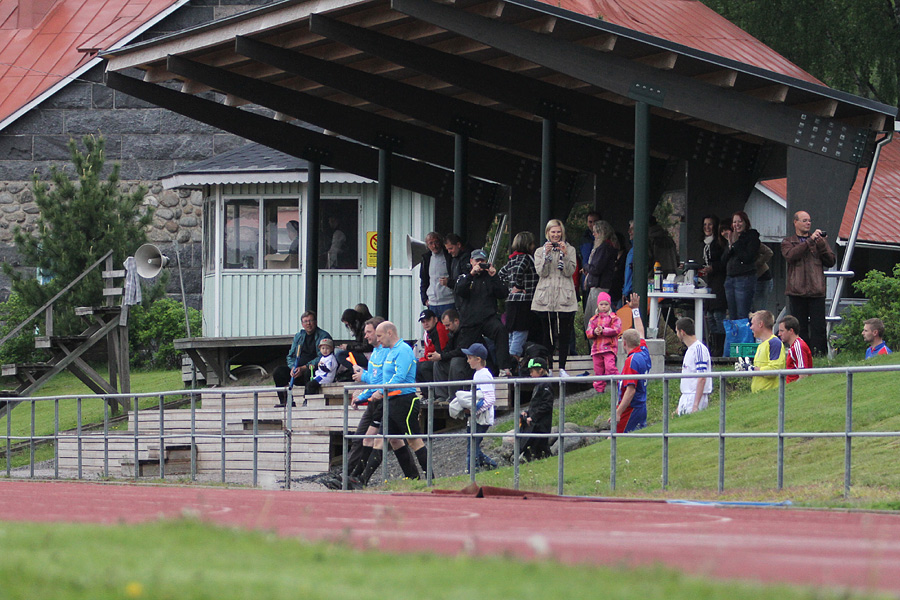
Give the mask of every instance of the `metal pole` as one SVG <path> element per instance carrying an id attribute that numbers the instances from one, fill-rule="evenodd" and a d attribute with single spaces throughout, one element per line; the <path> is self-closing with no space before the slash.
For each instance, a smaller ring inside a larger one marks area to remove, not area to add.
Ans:
<path id="1" fill-rule="evenodd" d="M 137 480 L 140 475 L 139 450 L 140 431 L 139 420 L 139 397 L 133 397 L 134 429 L 134 447 L 133 451 L 134 479 Z M 82 476 L 79 472 L 79 478 Z"/>
<path id="2" fill-rule="evenodd" d="M 307 221 L 306 234 L 306 262 L 304 266 L 305 272 L 305 309 L 314 311 L 318 311 L 318 262 L 319 247 L 320 193 L 320 163 L 309 160 L 308 165 Z"/>
<path id="3" fill-rule="evenodd" d="M 220 428 L 220 450 L 221 454 L 220 461 L 220 480 L 223 484 L 226 480 L 226 427 L 226 412 L 225 408 L 226 400 L 226 394 L 223 390 L 221 393 Z"/>
<path id="4" fill-rule="evenodd" d="M 520 446 L 520 421 L 519 417 L 521 412 L 520 384 L 518 382 L 514 384 L 514 411 L 513 415 L 514 433 L 514 438 L 513 442 L 514 448 L 513 456 L 514 476 L 514 489 L 518 490 L 520 474 L 519 466 Z"/>
<path id="5" fill-rule="evenodd" d="M 160 393 L 158 402 L 159 410 L 159 430 L 158 434 L 159 452 L 158 461 L 159 475 L 161 479 L 165 480 L 165 441 L 164 434 L 165 430 L 164 411 L 164 395 Z"/>
<path id="6" fill-rule="evenodd" d="M 30 403 L 31 407 L 31 432 L 29 444 L 30 452 L 30 477 L 34 479 L 35 471 L 35 440 L 34 440 L 36 428 L 35 421 L 36 423 L 36 411 L 35 402 L 33 399 Z"/>
<path id="7" fill-rule="evenodd" d="M 468 440 L 469 448 L 467 466 L 467 470 L 470 476 L 470 481 L 474 483 L 476 479 L 476 469 L 477 459 L 476 455 L 475 434 L 477 424 L 475 418 L 476 390 L 477 390 L 475 383 L 471 384 L 471 406 L 469 418 L 469 436 Z"/>
<path id="8" fill-rule="evenodd" d="M 650 145 L 649 138 L 649 120 L 650 112 L 648 103 L 638 101 L 635 106 L 634 188 L 634 233 L 633 246 L 634 250 L 633 285 L 633 290 L 643 296 L 647 290 L 649 267 L 649 251 L 648 236 L 650 211 L 649 184 Z M 645 303 L 640 307 L 644 322 L 647 323 Z"/>
<path id="9" fill-rule="evenodd" d="M 720 392 L 719 426 L 718 437 L 719 445 L 718 468 L 718 492 L 724 492 L 725 466 L 725 443 L 726 409 L 726 382 L 725 378 L 719 378 Z"/>
<path id="10" fill-rule="evenodd" d="M 259 450 L 258 409 L 258 392 L 254 390 L 253 395 L 253 450 L 252 473 L 252 485 L 255 487 L 258 481 L 258 454 Z"/>
<path id="11" fill-rule="evenodd" d="M 616 414 L 617 396 L 616 392 L 618 385 L 610 386 L 611 411 L 610 424 L 610 489 L 614 492 L 616 485 L 616 471 L 617 449 L 617 440 L 616 436 L 618 419 Z"/>
<path id="12" fill-rule="evenodd" d="M 105 402 L 103 403 L 104 409 L 103 435 L 104 437 L 104 476 L 109 478 L 109 403 Z"/>
<path id="13" fill-rule="evenodd" d="M 849 499 L 851 480 L 852 438 L 849 436 L 853 429 L 852 409 L 853 405 L 853 374 L 848 371 L 847 376 L 846 405 L 845 428 L 845 464 L 844 487 L 844 497 Z"/>
<path id="14" fill-rule="evenodd" d="M 545 117 L 542 121 L 541 190 L 540 221 L 537 231 L 543 231 L 550 218 L 554 202 L 555 188 L 556 154 L 556 123 L 555 119 Z"/>
<path id="15" fill-rule="evenodd" d="M 669 458 L 668 454 L 669 448 L 669 412 L 670 408 L 669 383 L 669 379 L 663 379 L 663 419 L 662 462 L 662 488 L 667 490 L 668 482 L 668 476 Z"/>
<path id="16" fill-rule="evenodd" d="M 434 391 L 437 387 L 430 387 L 427 399 L 428 404 L 427 409 L 427 438 L 426 485 L 430 488 L 433 484 L 433 446 L 434 424 Z"/>
<path id="17" fill-rule="evenodd" d="M 58 442 L 59 434 L 59 399 L 55 399 L 54 402 L 54 478 L 59 479 L 59 440 Z M 108 476 L 108 469 L 105 469 L 105 475 Z M 105 408 L 109 405 L 105 402 L 103 404 Z"/>
<path id="18" fill-rule="evenodd" d="M 196 395 L 192 392 L 190 395 L 190 415 L 191 457 L 191 480 L 195 482 L 197 474 L 197 463 L 196 440 Z"/>
<path id="19" fill-rule="evenodd" d="M 376 274 L 376 314 L 389 320 L 389 278 L 391 245 L 390 234 L 391 212 L 391 151 L 380 147 L 378 157 L 377 219 L 377 251 Z M 386 396 L 384 400 L 386 405 Z"/>
<path id="20" fill-rule="evenodd" d="M 780 491 L 783 487 L 784 461 L 784 438 L 785 406 L 785 381 L 784 376 L 779 375 L 779 382 L 778 419 L 778 439 L 777 462 L 777 489 Z"/>
<path id="21" fill-rule="evenodd" d="M 283 426 L 285 434 L 285 445 L 286 449 L 285 464 L 285 490 L 291 490 L 292 466 L 292 444 L 293 424 L 292 409 L 294 405 L 293 388 L 288 390 L 288 397 L 285 408 L 286 414 L 286 422 Z"/>
<path id="22" fill-rule="evenodd" d="M 453 231 L 462 237 L 466 238 L 465 208 L 467 203 L 468 197 L 468 135 L 457 132 L 454 136 L 454 191 L 453 214 Z"/>
<path id="23" fill-rule="evenodd" d="M 79 396 L 76 401 L 77 422 L 76 424 L 77 446 L 77 477 L 80 481 L 83 475 L 82 470 L 83 463 L 82 448 L 82 400 Z M 135 422 L 135 437 L 137 434 L 137 422 Z M 137 471 L 138 466 L 135 461 L 135 474 Z"/>
<path id="24" fill-rule="evenodd" d="M 566 392 L 565 381 L 560 381 L 560 388 L 559 426 L 558 432 L 559 436 L 558 440 L 558 471 L 557 494 L 561 496 L 564 495 L 564 491 L 565 441 L 565 414 Z"/>
<path id="25" fill-rule="evenodd" d="M 349 486 L 349 468 L 348 463 L 349 443 L 347 436 L 349 433 L 349 420 L 350 392 L 345 386 L 343 392 L 343 410 L 342 433 L 342 465 L 341 472 L 342 490 L 347 490 Z"/>
<path id="26" fill-rule="evenodd" d="M 850 270 L 851 262 L 872 184 L 882 148 L 892 140 L 893 132 L 888 132 L 876 145 L 872 162 L 867 172 L 865 181 L 846 248 L 843 256 L 841 270 L 846 272 Z M 843 291 L 845 278 L 840 276 L 837 281 L 828 316 L 833 317 L 837 316 L 839 302 Z M 828 319 L 827 322 L 828 338 L 830 334 L 834 321 Z M 833 358 L 833 352 L 829 342 L 829 356 Z M 839 237 L 835 236 L 835 245 Z"/>

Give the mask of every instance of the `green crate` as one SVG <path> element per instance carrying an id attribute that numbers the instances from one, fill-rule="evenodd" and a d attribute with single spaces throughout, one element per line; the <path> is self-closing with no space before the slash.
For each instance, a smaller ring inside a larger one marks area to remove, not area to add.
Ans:
<path id="1" fill-rule="evenodd" d="M 731 343 L 730 348 L 730 357 L 754 357 L 758 347 L 758 343 Z"/>

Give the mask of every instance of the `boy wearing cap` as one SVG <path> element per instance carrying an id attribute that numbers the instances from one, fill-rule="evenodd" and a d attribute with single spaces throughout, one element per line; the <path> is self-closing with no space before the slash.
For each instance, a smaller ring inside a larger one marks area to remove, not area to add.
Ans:
<path id="1" fill-rule="evenodd" d="M 334 347 L 334 343 L 332 339 L 328 338 L 323 338 L 319 344 L 318 348 L 320 356 L 310 364 L 315 368 L 314 376 L 305 386 L 305 395 L 316 394 L 320 393 L 322 385 L 328 384 L 334 382 L 337 370 L 339 366 L 336 358 L 333 353 Z M 303 406 L 307 404 L 304 398 Z"/>
<path id="2" fill-rule="evenodd" d="M 595 376 L 610 375 L 618 374 L 616 363 L 617 341 L 621 331 L 621 321 L 615 312 L 611 311 L 611 299 L 609 294 L 605 292 L 600 292 L 597 297 L 597 308 L 595 313 L 591 318 L 586 328 L 587 338 L 592 341 L 591 352 Z M 599 393 L 604 393 L 607 383 L 604 379 L 593 382 L 594 389 Z"/>
<path id="3" fill-rule="evenodd" d="M 554 398 L 551 386 L 548 382 L 541 382 L 536 384 L 533 390 L 529 408 L 520 414 L 520 431 L 527 433 L 550 433 L 551 429 Z M 551 456 L 550 439 L 545 437 L 528 437 L 519 457 L 520 463 L 544 458 Z M 531 378 L 544 378 L 548 376 L 549 370 L 549 365 L 546 359 L 539 357 L 529 359 L 527 366 Z"/>
<path id="4" fill-rule="evenodd" d="M 496 399 L 493 375 L 487 367 L 488 350 L 483 344 L 475 343 L 462 350 L 466 356 L 468 364 L 474 371 L 473 380 L 476 390 L 476 397 L 472 399 L 472 409 L 464 409 L 469 416 L 469 431 L 472 431 L 473 421 L 475 432 L 479 434 L 484 433 L 494 424 L 494 408 Z M 481 450 L 482 436 L 475 436 L 475 467 L 487 467 L 492 469 L 497 467 L 497 463 Z M 473 467 L 470 454 L 471 446 L 467 444 L 466 472 L 469 473 Z M 476 398 L 479 391 L 484 397 L 480 399 Z"/>

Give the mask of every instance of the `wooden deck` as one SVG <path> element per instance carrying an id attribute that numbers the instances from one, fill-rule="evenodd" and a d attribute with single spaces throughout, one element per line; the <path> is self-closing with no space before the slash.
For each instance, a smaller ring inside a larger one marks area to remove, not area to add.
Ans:
<path id="1" fill-rule="evenodd" d="M 227 389 L 224 412 L 221 406 L 221 390 L 203 390 L 201 405 L 193 414 L 193 442 L 191 433 L 192 421 L 190 409 L 170 409 L 164 411 L 161 422 L 159 410 L 154 408 L 130 413 L 127 431 L 110 432 L 105 439 L 102 433 L 83 434 L 81 438 L 82 473 L 101 474 L 108 463 L 110 476 L 134 476 L 136 453 L 138 476 L 159 476 L 159 457 L 162 450 L 166 477 L 190 473 L 191 452 L 196 453 L 197 474 L 221 474 L 224 447 L 225 473 L 227 480 L 251 476 L 253 467 L 254 433 L 253 393 Z M 307 407 L 294 407 L 291 412 L 291 476 L 303 477 L 327 471 L 339 453 L 343 429 L 343 407 L 326 405 L 324 395 L 307 396 Z M 286 410 L 273 407 L 278 398 L 273 390 L 257 393 L 257 474 L 268 473 L 284 476 L 287 440 L 284 434 Z M 59 469 L 77 470 L 79 439 L 74 436 L 61 436 L 59 443 Z M 354 431 L 363 412 L 350 411 L 349 426 Z"/>

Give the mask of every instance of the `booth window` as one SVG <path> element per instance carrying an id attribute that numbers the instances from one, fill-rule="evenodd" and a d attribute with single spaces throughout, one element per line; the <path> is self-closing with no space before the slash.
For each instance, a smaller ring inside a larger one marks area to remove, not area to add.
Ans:
<path id="1" fill-rule="evenodd" d="M 318 261 L 320 269 L 332 269 L 355 270 L 359 269 L 359 204 L 357 198 L 322 198 L 320 212 L 321 218 L 319 222 L 319 254 Z"/>
<path id="2" fill-rule="evenodd" d="M 297 199 L 243 199 L 225 201 L 224 269 L 286 269 L 299 267 L 300 227 L 299 203 Z"/>

